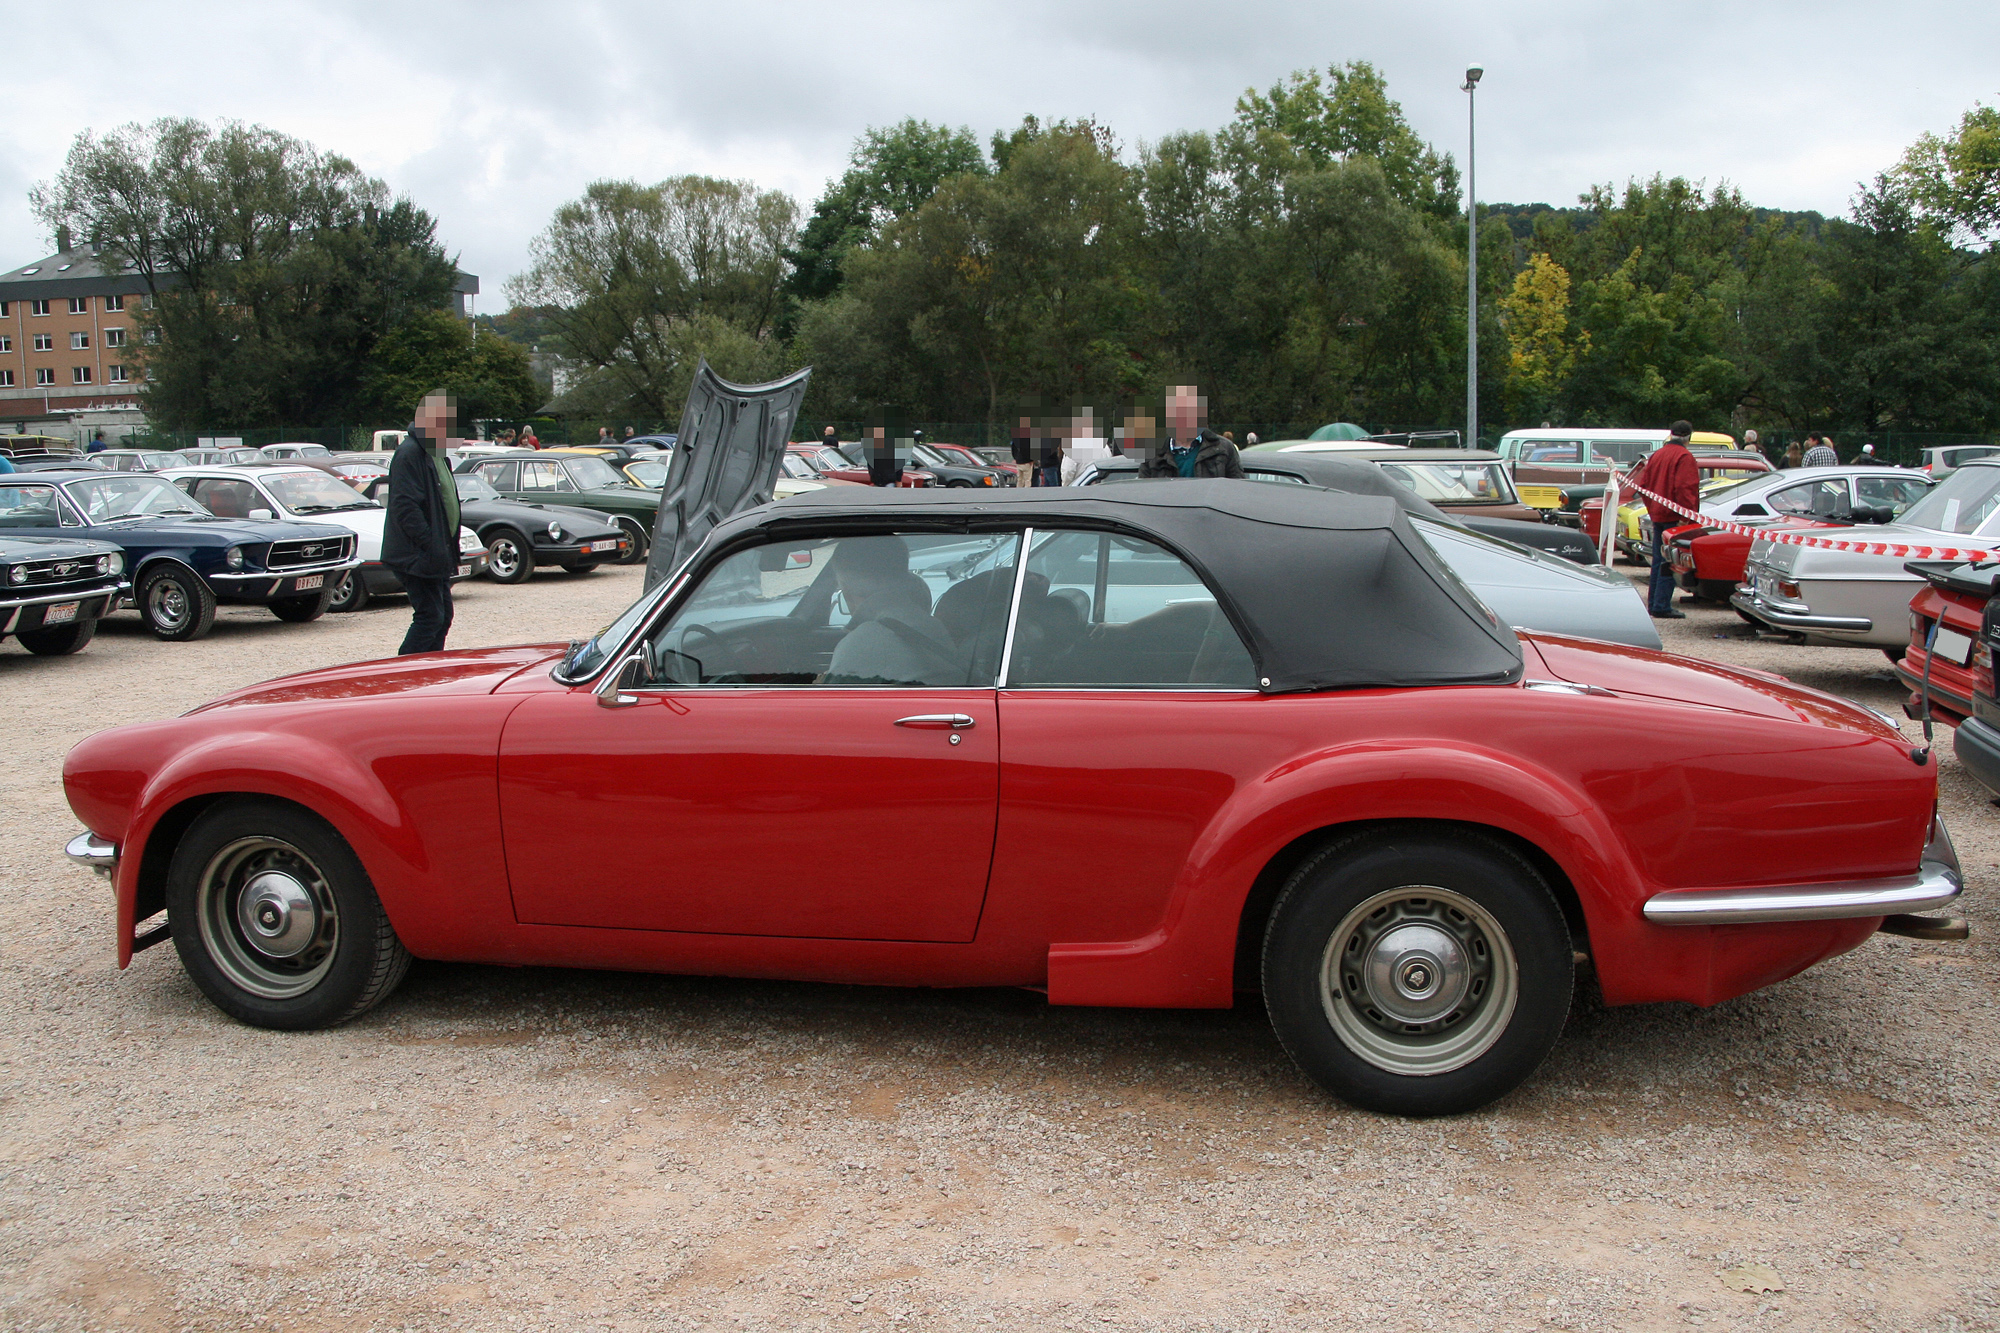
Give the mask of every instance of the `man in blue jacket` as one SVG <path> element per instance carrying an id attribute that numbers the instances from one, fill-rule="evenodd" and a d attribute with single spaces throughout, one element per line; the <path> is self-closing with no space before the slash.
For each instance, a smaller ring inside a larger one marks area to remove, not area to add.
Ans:
<path id="1" fill-rule="evenodd" d="M 403 655 L 443 650 L 453 615 L 450 583 L 458 564 L 459 501 L 445 448 L 457 412 L 454 398 L 440 389 L 427 395 L 417 408 L 416 419 L 391 460 L 387 486 L 387 514 L 383 529 L 382 562 L 400 578 L 410 599 L 414 617 L 398 653 Z"/>

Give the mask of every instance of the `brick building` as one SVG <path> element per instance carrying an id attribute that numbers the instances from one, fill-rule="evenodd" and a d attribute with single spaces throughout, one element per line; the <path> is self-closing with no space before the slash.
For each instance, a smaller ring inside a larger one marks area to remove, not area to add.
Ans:
<path id="1" fill-rule="evenodd" d="M 43 429 L 112 416 L 127 416 L 136 427 L 143 370 L 137 352 L 141 335 L 138 316 L 149 298 L 145 281 L 133 268 L 119 268 L 90 248 L 64 244 L 55 255 L 0 273 L 0 432 Z M 468 316 L 468 299 L 480 291 L 477 276 L 460 273 L 453 295 L 456 313 Z"/>

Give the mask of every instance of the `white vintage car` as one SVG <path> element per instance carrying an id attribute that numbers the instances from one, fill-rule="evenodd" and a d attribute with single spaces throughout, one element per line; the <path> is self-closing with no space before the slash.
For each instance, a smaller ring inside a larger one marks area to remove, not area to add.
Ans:
<path id="1" fill-rule="evenodd" d="M 1744 580 L 1730 600 L 1740 614 L 1776 629 L 1882 649 L 1893 659 L 1900 657 L 1910 638 L 1909 603 L 1924 581 L 1903 569 L 1912 554 L 1884 554 L 1800 546 L 1759 538 L 1751 545 Z M 2000 461 L 2000 457 L 1968 462 L 1904 512 L 1896 523 L 1823 533 L 1862 542 L 1977 550 L 2000 548 Z"/>

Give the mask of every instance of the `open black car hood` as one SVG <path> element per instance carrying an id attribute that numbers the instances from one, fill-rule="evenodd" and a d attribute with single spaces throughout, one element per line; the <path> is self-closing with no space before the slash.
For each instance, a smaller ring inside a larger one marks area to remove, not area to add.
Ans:
<path id="1" fill-rule="evenodd" d="M 733 384 L 717 376 L 703 359 L 687 398 L 666 482 L 661 491 L 645 580 L 647 590 L 669 576 L 701 543 L 718 523 L 737 513 L 770 501 L 790 434 L 811 373 L 810 366 L 775 382 L 749 386 Z"/>

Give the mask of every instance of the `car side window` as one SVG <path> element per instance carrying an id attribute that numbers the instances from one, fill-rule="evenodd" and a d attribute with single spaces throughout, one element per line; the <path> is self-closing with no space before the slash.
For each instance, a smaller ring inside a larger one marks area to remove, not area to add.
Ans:
<path id="1" fill-rule="evenodd" d="M 569 484 L 560 462 L 543 460 L 520 462 L 521 478 L 519 489 L 526 491 L 539 491 L 556 492 L 575 489 Z"/>
<path id="2" fill-rule="evenodd" d="M 518 489 L 517 480 L 519 464 L 511 461 L 501 461 L 483 464 L 478 468 L 479 474 L 498 490 L 509 490 Z"/>
<path id="3" fill-rule="evenodd" d="M 1287 484 L 1309 484 L 1304 477 L 1278 472 L 1246 469 L 1246 479 L 1259 482 Z"/>
<path id="4" fill-rule="evenodd" d="M 1257 688 L 1255 667 L 1240 637 L 1197 572 L 1171 552 L 1150 541 L 1111 533 L 1071 531 L 1039 534 L 1024 577 L 1007 682 L 1008 688 Z"/>
<path id="5" fill-rule="evenodd" d="M 247 518 L 253 508 L 264 507 L 251 484 L 240 480 L 205 478 L 196 481 L 190 493 L 194 499 L 218 517 Z"/>
<path id="6" fill-rule="evenodd" d="M 711 568 L 650 642 L 653 686 L 994 687 L 1015 579 L 1020 534 L 879 533 L 769 544 L 735 552 Z"/>
<path id="7" fill-rule="evenodd" d="M 1860 504 L 1874 508 L 1888 508 L 1894 515 L 1899 515 L 1928 491 L 1929 487 L 1924 481 L 1911 477 L 1866 476 L 1857 478 L 1855 484 Z"/>
<path id="8" fill-rule="evenodd" d="M 1849 512 L 1845 479 L 1824 479 L 1787 487 L 1767 495 L 1766 501 L 1774 512 L 1795 517 L 1829 517 Z"/>

